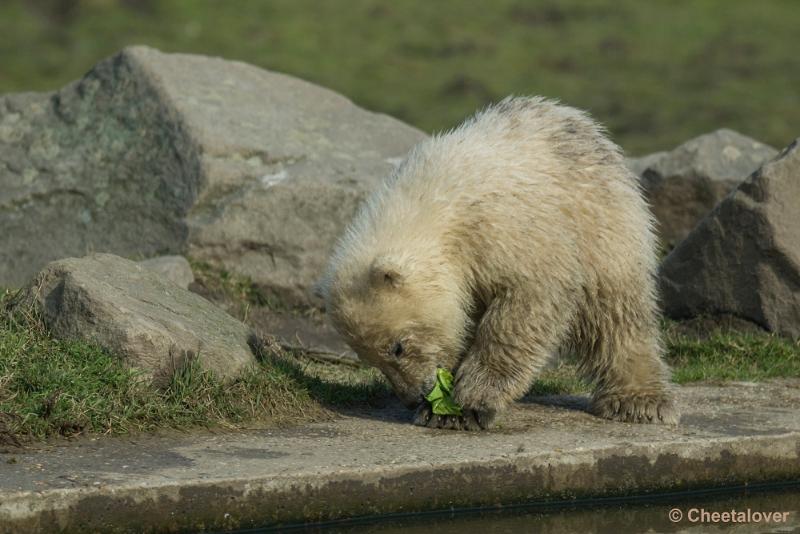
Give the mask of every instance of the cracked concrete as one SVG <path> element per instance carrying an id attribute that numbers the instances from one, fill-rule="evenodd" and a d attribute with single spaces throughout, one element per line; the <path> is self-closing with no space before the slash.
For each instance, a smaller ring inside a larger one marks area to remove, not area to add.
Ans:
<path id="1" fill-rule="evenodd" d="M 398 406 L 347 413 L 336 421 L 293 428 L 234 432 L 94 439 L 0 454 L 0 532 L 183 531 L 242 528 L 378 514 L 665 491 L 800 479 L 800 379 L 760 383 L 682 386 L 679 397 L 684 416 L 679 428 L 606 422 L 583 412 L 587 400 L 575 397 L 538 398 L 522 402 L 500 420 L 498 430 L 487 433 L 460 433 L 412 427 L 408 422 L 410 415 Z"/>

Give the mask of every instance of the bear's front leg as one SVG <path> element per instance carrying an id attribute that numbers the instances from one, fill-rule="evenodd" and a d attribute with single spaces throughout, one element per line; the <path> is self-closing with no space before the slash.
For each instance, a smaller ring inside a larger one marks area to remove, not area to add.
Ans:
<path id="1" fill-rule="evenodd" d="M 556 328 L 549 329 L 542 325 L 558 325 L 564 322 L 548 321 L 550 309 L 543 309 L 543 299 L 517 299 L 505 296 L 494 299 L 479 322 L 473 344 L 456 370 L 453 396 L 456 403 L 462 407 L 463 414 L 459 416 L 441 416 L 432 414 L 428 405 L 424 403 L 416 412 L 414 422 L 419 425 L 439 428 L 473 430 L 488 429 L 493 425 L 496 416 L 511 403 L 526 393 L 537 371 L 542 368 L 555 348 L 562 332 Z M 531 320 L 536 316 L 543 321 Z M 535 310 L 532 302 L 538 303 Z"/>

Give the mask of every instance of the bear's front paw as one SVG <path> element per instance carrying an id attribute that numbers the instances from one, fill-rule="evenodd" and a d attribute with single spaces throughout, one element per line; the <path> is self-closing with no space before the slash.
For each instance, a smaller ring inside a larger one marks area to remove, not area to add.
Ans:
<path id="1" fill-rule="evenodd" d="M 413 419 L 415 425 L 432 428 L 475 431 L 488 429 L 492 427 L 496 415 L 495 412 L 474 410 L 463 410 L 462 416 L 454 415 L 441 415 L 433 414 L 430 405 L 423 403 L 418 407 Z"/>
<path id="2" fill-rule="evenodd" d="M 480 430 L 478 429 L 486 430 L 491 429 L 494 425 L 496 416 L 496 412 L 492 410 L 475 410 L 465 409 L 462 417 L 464 420 L 466 425 L 466 429 L 471 430 Z"/>

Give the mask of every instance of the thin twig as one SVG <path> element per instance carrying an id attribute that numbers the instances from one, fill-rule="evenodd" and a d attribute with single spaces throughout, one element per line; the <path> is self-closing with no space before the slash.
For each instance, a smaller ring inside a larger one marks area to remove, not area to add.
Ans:
<path id="1" fill-rule="evenodd" d="M 284 350 L 302 353 L 311 359 L 325 363 L 332 363 L 345 365 L 358 368 L 364 367 L 363 363 L 358 360 L 345 356 L 346 353 L 337 353 L 323 349 L 308 347 L 298 344 L 293 344 L 281 341 L 277 344 Z"/>

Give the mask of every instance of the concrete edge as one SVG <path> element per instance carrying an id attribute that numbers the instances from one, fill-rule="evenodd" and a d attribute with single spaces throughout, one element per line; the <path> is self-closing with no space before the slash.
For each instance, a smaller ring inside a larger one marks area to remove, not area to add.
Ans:
<path id="1" fill-rule="evenodd" d="M 380 466 L 343 470 L 332 473 L 305 473 L 294 475 L 268 475 L 215 480 L 195 479 L 180 483 L 126 484 L 35 492 L 0 492 L 0 532 L 195 532 L 202 529 L 223 530 L 331 520 L 350 517 L 468 507 L 506 505 L 527 502 L 650 493 L 800 479 L 800 431 L 780 435 L 713 439 L 700 441 L 576 450 L 571 452 L 524 455 L 486 461 L 432 463 L 428 465 Z"/>

